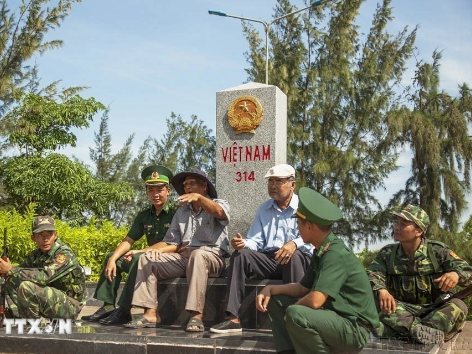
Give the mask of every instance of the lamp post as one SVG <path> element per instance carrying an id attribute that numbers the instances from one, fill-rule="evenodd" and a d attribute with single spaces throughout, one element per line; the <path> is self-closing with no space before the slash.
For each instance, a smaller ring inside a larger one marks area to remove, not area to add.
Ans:
<path id="1" fill-rule="evenodd" d="M 265 29 L 266 37 L 265 43 L 266 49 L 265 72 L 265 82 L 268 86 L 268 56 L 269 36 L 270 26 L 277 21 L 310 8 L 320 6 L 328 0 L 316 0 L 318 1 L 313 1 L 310 5 L 304 8 L 295 11 L 277 18 L 276 18 L 269 23 L 265 22 L 265 21 L 238 16 L 230 15 L 218 10 L 210 10 L 207 12 L 211 15 L 214 15 L 233 18 L 254 22 L 257 22 L 263 24 Z"/>

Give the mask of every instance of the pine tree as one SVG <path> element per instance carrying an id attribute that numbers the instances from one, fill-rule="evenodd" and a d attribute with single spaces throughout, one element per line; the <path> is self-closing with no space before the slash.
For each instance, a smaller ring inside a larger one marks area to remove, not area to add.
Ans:
<path id="1" fill-rule="evenodd" d="M 119 225 L 123 223 L 131 223 L 139 210 L 149 205 L 149 201 L 144 191 L 143 182 L 141 178 L 141 172 L 146 166 L 160 164 L 170 169 L 174 174 L 196 168 L 203 170 L 209 175 L 210 179 L 215 180 L 215 152 L 216 140 L 210 129 L 193 114 L 187 122 L 179 115 L 171 113 L 170 117 L 166 119 L 167 129 L 163 137 L 159 140 L 151 137 L 147 138 L 139 149 L 136 157 L 128 159 L 129 155 L 125 154 L 127 143 L 119 154 L 113 156 L 110 160 L 118 166 L 127 166 L 124 175 L 121 171 L 117 180 L 124 180 L 135 191 L 133 199 L 115 206 L 114 221 Z M 122 155 L 128 157 L 122 161 L 117 158 Z M 172 200 L 177 196 L 174 194 L 170 199 Z"/>
<path id="2" fill-rule="evenodd" d="M 338 224 L 336 232 L 345 237 L 350 244 L 374 242 L 390 235 L 389 230 L 382 227 L 383 213 L 382 207 L 374 195 L 375 191 L 383 187 L 384 178 L 395 169 L 397 156 L 395 145 L 399 135 L 399 125 L 392 113 L 398 109 L 400 102 L 396 92 L 406 67 L 405 62 L 412 54 L 417 28 L 410 31 L 406 28 L 396 35 L 389 34 L 386 29 L 387 25 L 393 18 L 389 0 L 385 0 L 376 8 L 370 30 L 364 38 L 355 22 L 362 0 L 347 1 L 331 1 L 303 15 L 291 16 L 274 24 L 270 35 L 271 49 L 269 73 L 269 83 L 277 86 L 288 95 L 288 162 L 296 168 L 299 185 L 314 188 L 340 206 L 344 216 L 343 222 Z M 251 67 L 247 70 L 250 80 L 260 80 L 263 74 L 261 42 L 250 24 L 246 24 L 244 28 L 251 49 L 246 55 Z M 273 18 L 295 10 L 288 0 L 279 0 Z"/>
<path id="3" fill-rule="evenodd" d="M 167 131 L 163 138 L 159 141 L 153 139 L 152 148 L 149 154 L 149 162 L 155 164 L 163 164 L 176 173 L 195 168 L 202 170 L 208 174 L 210 179 L 214 180 L 216 175 L 215 173 L 216 163 L 215 157 L 216 141 L 211 129 L 206 126 L 202 120 L 198 120 L 197 116 L 192 115 L 189 122 L 185 121 L 180 115 L 173 114 L 166 120 L 167 124 Z"/>
<path id="4" fill-rule="evenodd" d="M 28 60 L 39 54 L 62 46 L 62 40 L 53 40 L 46 42 L 43 37 L 50 31 L 59 27 L 61 23 L 69 13 L 73 4 L 82 0 L 61 0 L 57 1 L 41 0 L 22 0 L 20 6 L 13 12 L 9 9 L 7 0 L 0 0 L 0 7 L 0 61 L 0 120 L 10 106 L 17 98 L 20 93 L 37 89 L 37 67 L 27 65 Z"/>
<path id="5" fill-rule="evenodd" d="M 111 153 L 111 136 L 108 129 L 108 119 L 109 107 L 104 112 L 101 118 L 99 127 L 99 131 L 94 133 L 95 137 L 95 148 L 89 148 L 89 156 L 91 160 L 95 165 L 96 172 L 95 173 L 96 178 L 102 181 L 108 180 L 108 177 L 112 158 Z"/>
<path id="6" fill-rule="evenodd" d="M 402 190 L 395 194 L 391 201 L 391 205 L 413 203 L 421 206 L 430 216 L 431 224 L 428 233 L 429 237 L 439 239 L 452 244 L 451 238 L 458 232 L 460 218 L 467 207 L 467 201 L 466 196 L 471 190 L 470 178 L 472 153 L 472 142 L 469 134 L 468 124 L 472 123 L 472 97 L 470 88 L 464 83 L 459 86 L 459 95 L 456 99 L 444 92 L 439 91 L 440 80 L 439 71 L 441 52 L 434 51 L 432 63 L 418 62 L 414 80 L 415 91 L 409 96 L 413 109 L 406 107 L 402 109 L 400 115 L 403 120 L 403 130 L 404 144 L 409 146 L 413 155 L 411 169 L 412 173 Z"/>

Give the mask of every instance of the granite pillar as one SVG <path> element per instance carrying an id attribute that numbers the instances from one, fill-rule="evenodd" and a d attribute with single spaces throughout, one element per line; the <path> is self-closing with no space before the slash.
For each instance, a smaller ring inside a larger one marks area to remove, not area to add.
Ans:
<path id="1" fill-rule="evenodd" d="M 216 186 L 220 197 L 227 200 L 231 207 L 231 221 L 229 227 L 229 237 L 233 237 L 239 232 L 245 237 L 259 205 L 268 198 L 266 182 L 264 176 L 269 168 L 277 164 L 286 163 L 287 135 L 287 97 L 277 86 L 255 83 L 249 83 L 217 92 L 216 126 Z"/>

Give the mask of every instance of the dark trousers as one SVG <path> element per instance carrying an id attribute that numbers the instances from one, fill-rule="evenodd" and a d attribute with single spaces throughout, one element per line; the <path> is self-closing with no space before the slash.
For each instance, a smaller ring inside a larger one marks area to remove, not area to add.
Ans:
<path id="1" fill-rule="evenodd" d="M 107 256 L 95 291 L 94 297 L 97 299 L 109 304 L 115 304 L 116 299 L 122 276 L 122 272 L 128 273 L 128 277 L 124 285 L 120 298 L 117 303 L 118 306 L 128 311 L 132 308 L 131 304 L 133 296 L 139 258 L 142 253 L 143 252 L 135 253 L 130 263 L 124 261 L 123 257 L 119 258 L 116 263 L 117 268 L 116 273 L 116 277 L 111 281 L 105 278 L 104 270 L 110 257 L 114 253 L 110 252 Z"/>
<path id="2" fill-rule="evenodd" d="M 369 332 L 357 323 L 350 320 L 331 310 L 321 308 L 316 310 L 306 306 L 298 305 L 294 305 L 297 300 L 284 295 L 278 295 L 271 298 L 268 305 L 268 312 L 271 324 L 275 347 L 277 352 L 294 351 L 298 354 L 310 354 L 315 353 L 324 354 L 333 353 L 334 349 L 338 352 L 354 352 L 358 353 L 366 343 L 369 337 Z"/>
<path id="3" fill-rule="evenodd" d="M 298 250 L 294 252 L 288 264 L 282 265 L 274 260 L 274 252 L 267 253 L 259 252 L 246 249 L 242 249 L 233 253 L 231 257 L 230 264 L 227 274 L 227 280 L 226 301 L 227 303 L 226 312 L 239 317 L 239 312 L 244 296 L 244 292 L 246 279 L 280 279 L 285 283 L 299 282 L 303 278 L 306 269 L 310 263 L 310 257 Z"/>

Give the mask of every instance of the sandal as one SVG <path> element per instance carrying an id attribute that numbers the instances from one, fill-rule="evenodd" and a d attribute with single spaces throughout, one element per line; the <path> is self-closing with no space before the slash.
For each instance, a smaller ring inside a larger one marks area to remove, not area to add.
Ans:
<path id="1" fill-rule="evenodd" d="M 191 318 L 186 327 L 186 331 L 189 332 L 204 332 L 204 326 L 203 321 L 197 318 Z M 189 328 L 193 326 L 197 327 L 196 329 L 194 328 Z"/>
<path id="2" fill-rule="evenodd" d="M 148 321 L 144 316 L 134 321 L 131 321 L 123 325 L 124 326 L 128 328 L 154 328 L 158 326 L 160 324 L 158 323 Z"/>

